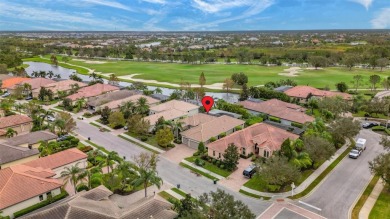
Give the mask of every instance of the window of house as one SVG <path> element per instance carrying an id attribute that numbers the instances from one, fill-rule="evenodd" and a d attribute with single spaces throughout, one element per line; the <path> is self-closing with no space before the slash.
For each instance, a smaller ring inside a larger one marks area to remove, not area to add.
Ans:
<path id="1" fill-rule="evenodd" d="M 246 148 L 242 148 L 242 154 L 245 155 L 246 153 Z"/>
<path id="2" fill-rule="evenodd" d="M 218 157 L 221 158 L 221 154 L 220 152 Z"/>
<path id="3" fill-rule="evenodd" d="M 213 151 L 213 156 L 215 156 L 215 151 Z"/>
<path id="4" fill-rule="evenodd" d="M 45 194 L 49 197 L 50 196 L 52 196 L 51 190 L 50 192 L 48 192 Z"/>
<path id="5" fill-rule="evenodd" d="M 263 158 L 264 157 L 266 157 L 266 151 L 264 150 Z"/>
<path id="6" fill-rule="evenodd" d="M 39 198 L 40 201 L 43 201 L 43 195 L 40 195 Z"/>

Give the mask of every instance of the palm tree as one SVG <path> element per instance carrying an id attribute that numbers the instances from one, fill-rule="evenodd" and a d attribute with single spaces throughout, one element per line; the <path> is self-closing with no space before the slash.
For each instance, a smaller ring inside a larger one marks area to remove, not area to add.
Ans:
<path id="1" fill-rule="evenodd" d="M 147 197 L 147 187 L 150 185 L 156 185 L 159 190 L 160 188 L 163 183 L 163 182 L 162 178 L 159 177 L 156 170 L 152 168 L 153 169 L 144 168 L 142 167 L 137 170 L 138 178 L 133 181 L 132 184 L 136 187 L 142 185 L 143 185 L 145 192 L 145 197 Z"/>
<path id="2" fill-rule="evenodd" d="M 47 74 L 45 71 L 39 71 L 39 77 L 45 78 Z"/>
<path id="3" fill-rule="evenodd" d="M 78 113 L 82 108 L 84 108 L 86 104 L 86 100 L 84 99 L 78 99 L 75 103 L 76 109 Z"/>
<path id="4" fill-rule="evenodd" d="M 149 105 L 146 103 L 148 102 L 146 98 L 144 97 L 142 97 L 138 99 L 136 104 L 135 111 L 140 114 L 146 115 L 149 111 Z"/>
<path id="5" fill-rule="evenodd" d="M 39 146 L 38 149 L 40 152 L 40 157 L 43 157 L 52 154 L 56 152 L 57 144 L 55 141 L 47 142 L 49 141 L 41 141 Z"/>
<path id="6" fill-rule="evenodd" d="M 165 121 L 165 124 L 169 126 L 172 130 L 174 134 L 176 139 L 179 137 L 180 130 L 181 132 L 183 129 L 182 125 L 184 124 L 183 122 L 178 120 L 179 121 Z"/>
<path id="7" fill-rule="evenodd" d="M 5 136 L 9 138 L 16 136 L 18 133 L 18 132 L 11 128 L 8 128 L 6 132 Z"/>
<path id="8" fill-rule="evenodd" d="M 155 94 L 162 94 L 162 92 L 161 88 L 157 87 L 154 91 Z"/>
<path id="9" fill-rule="evenodd" d="M 134 113 L 135 109 L 135 105 L 132 101 L 128 101 L 126 102 L 120 106 L 120 110 L 123 114 L 125 119 L 127 119 Z"/>
<path id="10" fill-rule="evenodd" d="M 54 72 L 53 71 L 49 71 L 47 74 L 47 75 L 50 79 L 53 78 L 54 74 Z"/>
<path id="11" fill-rule="evenodd" d="M 39 73 L 37 71 L 33 71 L 31 74 L 32 77 L 39 77 Z"/>
<path id="12" fill-rule="evenodd" d="M 31 95 L 32 85 L 27 83 L 24 83 L 23 86 L 23 88 L 26 94 L 26 96 L 30 96 Z"/>
<path id="13" fill-rule="evenodd" d="M 311 113 L 313 116 L 313 112 L 314 108 L 318 107 L 318 100 L 315 98 L 310 98 L 307 103 L 308 105 L 311 109 Z"/>
<path id="14" fill-rule="evenodd" d="M 94 81 L 97 79 L 98 75 L 94 72 L 92 72 L 91 74 L 90 72 L 89 78 L 92 78 L 93 82 Z"/>
<path id="15" fill-rule="evenodd" d="M 113 167 L 113 161 L 119 161 L 120 159 L 120 158 L 117 152 L 113 151 L 112 151 L 108 153 L 105 159 L 105 163 L 107 166 L 107 173 L 110 173 L 110 167 L 112 171 Z"/>
<path id="16" fill-rule="evenodd" d="M 46 110 L 42 109 L 42 113 L 44 113 L 40 116 L 42 117 L 40 122 L 40 126 L 42 127 L 44 120 L 49 116 L 55 117 L 54 116 L 54 112 L 49 110 Z"/>
<path id="17" fill-rule="evenodd" d="M 61 75 L 59 74 L 55 74 L 57 75 L 54 75 L 55 78 L 60 79 L 61 79 Z"/>
<path id="18" fill-rule="evenodd" d="M 64 120 L 60 119 L 56 119 L 53 124 L 53 129 L 55 133 L 55 129 L 57 128 L 59 129 L 59 133 L 63 134 L 64 132 L 64 131 L 66 124 Z"/>
<path id="19" fill-rule="evenodd" d="M 70 85 L 71 87 L 70 93 L 73 94 L 77 92 L 78 91 L 80 87 L 79 88 L 79 84 L 75 83 L 76 84 L 72 84 Z"/>
<path id="20" fill-rule="evenodd" d="M 119 78 L 114 74 L 110 74 L 109 77 L 109 84 L 113 85 L 117 85 L 119 80 Z"/>
<path id="21" fill-rule="evenodd" d="M 77 193 L 77 189 L 76 188 L 78 183 L 81 179 L 80 176 L 83 172 L 83 170 L 82 169 L 78 167 L 79 163 L 77 163 L 73 166 L 69 167 L 65 167 L 65 170 L 61 172 L 61 177 L 66 177 L 64 178 L 65 186 L 69 180 L 72 185 L 73 185 L 75 194 Z"/>
<path id="22" fill-rule="evenodd" d="M 138 176 L 137 175 L 136 170 L 135 172 L 136 166 L 130 162 L 122 160 L 117 166 L 114 171 L 119 175 L 121 176 L 120 178 L 122 182 L 121 183 L 121 188 L 119 188 L 123 191 L 127 187 L 128 187 L 131 182 L 128 181 L 131 179 L 133 179 Z"/>

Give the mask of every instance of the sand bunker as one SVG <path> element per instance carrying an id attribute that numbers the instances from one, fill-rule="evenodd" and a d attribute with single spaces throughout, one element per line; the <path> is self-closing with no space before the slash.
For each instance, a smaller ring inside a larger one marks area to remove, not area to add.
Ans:
<path id="1" fill-rule="evenodd" d="M 108 62 L 104 61 L 96 61 L 92 60 L 78 59 L 71 59 L 74 61 L 78 61 L 83 62 L 89 64 L 104 64 Z"/>
<path id="2" fill-rule="evenodd" d="M 291 67 L 288 69 L 284 69 L 284 72 L 283 73 L 279 73 L 279 75 L 291 77 L 295 77 L 299 75 L 299 72 L 302 72 L 302 69 L 299 67 Z"/>
<path id="3" fill-rule="evenodd" d="M 147 83 L 151 83 L 161 85 L 165 85 L 179 88 L 180 86 L 181 85 L 172 83 L 166 82 L 161 82 L 154 80 L 147 80 L 143 79 L 133 78 L 134 77 L 142 74 L 131 74 L 129 75 L 124 76 L 120 76 L 117 78 L 122 79 L 129 80 L 138 82 Z M 203 87 L 210 89 L 222 90 L 223 88 L 223 83 L 215 83 L 210 85 L 206 85 Z M 192 89 L 193 88 L 200 87 L 200 85 L 198 84 L 191 84 Z M 231 90 L 240 90 L 235 88 Z"/>
<path id="4" fill-rule="evenodd" d="M 318 67 L 317 69 L 314 67 L 309 67 L 305 69 L 310 70 L 321 70 L 324 68 Z"/>

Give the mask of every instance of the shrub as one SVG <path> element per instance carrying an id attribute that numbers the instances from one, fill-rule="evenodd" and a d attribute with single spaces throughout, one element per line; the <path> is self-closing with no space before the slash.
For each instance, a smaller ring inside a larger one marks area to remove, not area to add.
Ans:
<path id="1" fill-rule="evenodd" d="M 90 146 L 86 146 L 80 149 L 80 150 L 85 153 L 89 152 L 90 151 L 94 149 Z"/>
<path id="2" fill-rule="evenodd" d="M 381 126 L 375 126 L 371 128 L 373 129 L 371 130 L 376 131 L 385 131 L 385 127 Z"/>
<path id="3" fill-rule="evenodd" d="M 226 136 L 226 132 L 222 132 L 224 133 L 219 134 L 219 138 L 222 138 Z"/>
<path id="4" fill-rule="evenodd" d="M 87 185 L 83 184 L 79 184 L 81 185 L 78 185 L 76 189 L 78 193 L 79 192 L 84 190 L 87 191 L 89 190 Z"/>
<path id="5" fill-rule="evenodd" d="M 240 158 L 246 159 L 250 156 L 247 157 L 246 155 L 240 154 L 240 156 L 239 154 Z"/>
<path id="6" fill-rule="evenodd" d="M 281 120 L 278 118 L 271 116 L 269 116 L 269 120 L 274 122 L 281 123 Z"/>
<path id="7" fill-rule="evenodd" d="M 245 121 L 245 125 L 248 126 L 250 126 L 254 124 L 261 123 L 264 119 L 260 116 L 253 116 L 251 117 Z"/>
<path id="8" fill-rule="evenodd" d="M 267 187 L 268 191 L 272 192 L 276 192 L 280 190 L 280 186 L 278 185 L 272 185 L 268 184 Z"/>
<path id="9" fill-rule="evenodd" d="M 214 158 L 212 158 L 212 163 L 215 164 L 216 164 L 216 163 L 218 160 Z"/>
<path id="10" fill-rule="evenodd" d="M 148 137 L 146 136 L 141 136 L 140 139 L 141 141 L 146 142 L 148 139 Z"/>
<path id="11" fill-rule="evenodd" d="M 385 129 L 385 131 L 389 136 L 390 134 L 390 129 Z"/>
<path id="12" fill-rule="evenodd" d="M 211 142 L 217 141 L 216 140 L 216 138 L 215 137 L 212 137 L 208 140 Z"/>
<path id="13" fill-rule="evenodd" d="M 177 144 L 182 144 L 182 140 L 180 139 L 176 139 L 173 141 Z"/>
<path id="14" fill-rule="evenodd" d="M 171 143 L 169 144 L 168 145 L 169 148 L 174 148 L 175 146 L 175 144 Z"/>
<path id="15" fill-rule="evenodd" d="M 242 126 L 236 126 L 235 129 L 237 131 L 242 130 Z"/>
<path id="16" fill-rule="evenodd" d="M 295 127 L 302 128 L 303 128 L 303 125 L 299 123 L 293 122 L 290 124 Z"/>
<path id="17" fill-rule="evenodd" d="M 199 156 L 200 152 L 199 154 L 199 151 L 195 151 L 197 152 L 193 153 L 193 156 Z"/>
<path id="18" fill-rule="evenodd" d="M 225 165 L 223 164 L 222 163 L 219 167 L 222 169 L 225 169 Z"/>
<path id="19" fill-rule="evenodd" d="M 205 162 L 202 160 L 198 158 L 196 158 L 194 163 L 198 166 L 202 166 L 201 167 L 205 165 Z"/>
<path id="20" fill-rule="evenodd" d="M 219 160 L 217 160 L 216 164 L 218 167 L 221 163 L 221 161 Z"/>
<path id="21" fill-rule="evenodd" d="M 89 112 L 85 112 L 83 115 L 83 117 L 90 118 L 94 115 L 93 114 Z"/>
<path id="22" fill-rule="evenodd" d="M 252 163 L 253 162 L 256 161 L 257 158 L 256 155 L 252 155 L 251 158 Z"/>
<path id="23" fill-rule="evenodd" d="M 202 154 L 201 157 L 201 159 L 206 160 L 208 160 L 208 155 L 206 154 Z"/>

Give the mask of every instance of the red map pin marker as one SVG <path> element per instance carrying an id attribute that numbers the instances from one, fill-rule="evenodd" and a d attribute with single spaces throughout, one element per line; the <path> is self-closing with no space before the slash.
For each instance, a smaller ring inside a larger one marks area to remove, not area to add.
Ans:
<path id="1" fill-rule="evenodd" d="M 208 113 L 214 104 L 214 99 L 212 97 L 208 96 L 204 96 L 202 99 L 202 104 L 206 111 Z"/>

